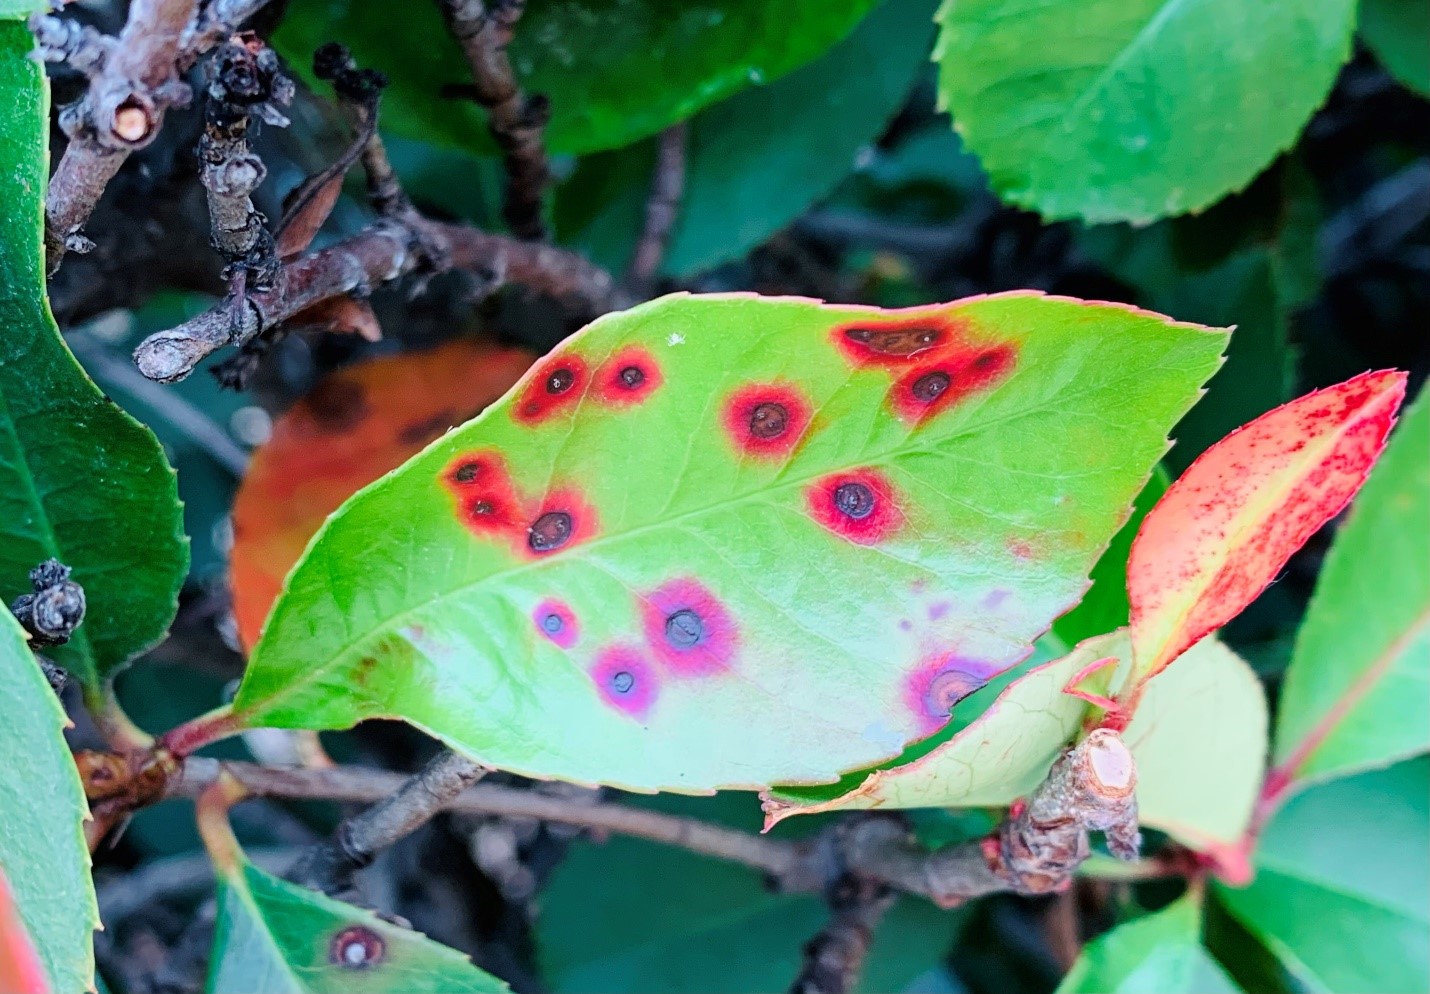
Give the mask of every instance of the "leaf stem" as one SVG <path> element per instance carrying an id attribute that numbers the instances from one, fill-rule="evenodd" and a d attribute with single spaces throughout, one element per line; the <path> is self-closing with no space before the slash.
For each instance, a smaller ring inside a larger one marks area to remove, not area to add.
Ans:
<path id="1" fill-rule="evenodd" d="M 242 717 L 234 711 L 231 704 L 225 704 L 172 729 L 159 739 L 159 747 L 167 750 L 177 759 L 183 759 L 206 746 L 239 733 L 244 727 Z"/>
<path id="2" fill-rule="evenodd" d="M 85 691 L 85 704 L 101 733 L 111 748 L 118 752 L 133 754 L 153 750 L 155 739 L 134 723 L 124 711 L 118 701 L 112 683 L 106 683 L 103 687 L 92 692 L 88 686 Z"/>

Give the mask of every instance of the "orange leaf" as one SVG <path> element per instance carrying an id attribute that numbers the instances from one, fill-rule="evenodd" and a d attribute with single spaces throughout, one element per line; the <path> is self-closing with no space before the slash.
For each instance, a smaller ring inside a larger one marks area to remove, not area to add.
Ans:
<path id="1" fill-rule="evenodd" d="M 288 320 L 289 325 L 305 326 L 333 333 L 352 333 L 370 342 L 379 341 L 382 336 L 380 323 L 371 308 L 366 302 L 347 296 L 329 298 L 301 311 Z"/>
<path id="2" fill-rule="evenodd" d="M 0 990 L 12 994 L 47 994 L 50 989 L 40 960 L 28 931 L 20 916 L 4 873 L 0 870 Z"/>
<path id="3" fill-rule="evenodd" d="M 1131 550 L 1127 574 L 1135 666 L 1119 698 L 1130 711 L 1143 684 L 1204 636 L 1229 621 L 1267 587 L 1295 550 L 1351 500 L 1380 454 L 1405 391 L 1406 374 L 1396 371 L 1371 372 L 1287 403 L 1235 431 L 1202 454 L 1145 518 Z"/>
<path id="4" fill-rule="evenodd" d="M 457 340 L 430 351 L 380 358 L 344 369 L 327 378 L 275 422 L 271 440 L 255 453 L 233 507 L 234 541 L 230 562 L 235 614 L 242 643 L 251 648 L 289 570 L 328 515 L 357 490 L 402 463 L 447 430 L 470 419 L 496 399 L 530 366 L 534 356 L 523 350 Z"/>

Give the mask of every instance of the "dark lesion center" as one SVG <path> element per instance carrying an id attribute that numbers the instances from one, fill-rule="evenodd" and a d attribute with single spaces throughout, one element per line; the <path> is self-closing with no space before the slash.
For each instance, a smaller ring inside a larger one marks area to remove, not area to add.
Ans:
<path id="1" fill-rule="evenodd" d="M 569 513 L 562 511 L 550 511 L 538 517 L 528 530 L 528 545 L 534 551 L 539 553 L 552 551 L 561 547 L 570 539 L 573 528 L 573 520 Z"/>
<path id="2" fill-rule="evenodd" d="M 749 429 L 752 436 L 761 439 L 772 439 L 784 434 L 789 425 L 789 413 L 784 405 L 773 401 L 757 404 L 750 413 Z"/>
<path id="3" fill-rule="evenodd" d="M 703 640 L 705 633 L 704 622 L 695 611 L 687 608 L 679 610 L 668 616 L 665 626 L 665 635 L 668 642 L 678 649 L 691 649 Z"/>
<path id="4" fill-rule="evenodd" d="M 873 513 L 876 501 L 874 493 L 867 485 L 855 482 L 843 484 L 836 488 L 834 495 L 835 508 L 848 517 L 855 520 L 863 520 Z"/>

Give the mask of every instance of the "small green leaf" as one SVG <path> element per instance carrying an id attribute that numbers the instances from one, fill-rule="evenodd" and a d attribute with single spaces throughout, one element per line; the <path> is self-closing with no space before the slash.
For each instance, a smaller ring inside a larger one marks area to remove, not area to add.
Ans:
<path id="1" fill-rule="evenodd" d="M 1430 97 L 1430 58 L 1426 54 L 1430 49 L 1430 4 L 1425 0 L 1361 0 L 1359 30 L 1362 39 L 1385 68 L 1404 85 L 1425 97 Z"/>
<path id="2" fill-rule="evenodd" d="M 69 722 L 29 648 L 24 634 L 8 610 L 0 609 L 0 782 L 0 871 L 8 881 L 21 919 L 34 942 L 52 991 L 60 992 L 89 990 L 94 978 L 93 931 L 100 924 L 82 823 L 89 815 L 79 776 L 62 732 Z"/>
<path id="3" fill-rule="evenodd" d="M 1250 4 L 1235 0 L 1190 3 L 1172 0 L 947 0 L 939 14 L 942 32 L 935 58 L 941 66 L 940 99 L 1004 198 L 1050 217 L 1146 222 L 1162 216 L 1198 210 L 1246 184 L 1279 153 L 1290 146 L 1313 111 L 1322 103 L 1351 47 L 1355 0 L 1293 0 Z"/>
<path id="4" fill-rule="evenodd" d="M 1290 970 L 1314 989 L 1350 994 L 1368 991 L 1420 991 L 1430 989 L 1430 821 L 1430 761 L 1417 759 L 1380 771 L 1336 781 L 1292 798 L 1270 823 L 1255 854 L 1256 878 L 1248 889 L 1218 888 L 1218 895 L 1231 912 L 1281 956 Z"/>
<path id="5" fill-rule="evenodd" d="M 799 971 L 801 947 L 828 923 L 828 909 L 813 895 L 775 894 L 750 870 L 678 849 L 632 838 L 614 837 L 603 843 L 577 842 L 542 892 L 536 936 L 541 968 L 556 994 L 743 994 L 786 989 Z M 908 897 L 901 899 L 876 929 L 857 990 L 876 993 L 909 990 L 913 981 L 937 967 L 954 942 L 962 917 Z M 751 830 L 758 826 L 758 812 L 748 796 L 728 793 L 712 798 L 664 797 L 630 800 L 640 806 Z"/>
<path id="6" fill-rule="evenodd" d="M 485 763 L 530 774 L 645 789 L 701 790 L 821 781 L 883 760 L 944 725 L 950 704 L 1024 658 L 1039 635 L 1084 592 L 1087 575 L 1165 448 L 1165 434 L 1217 363 L 1223 335 L 1125 308 L 1017 293 L 896 312 L 739 295 L 666 298 L 599 320 L 535 366 L 505 399 L 347 502 L 316 537 L 275 606 L 232 707 L 237 725 L 336 728 L 381 715 L 405 718 Z"/>
<path id="7" fill-rule="evenodd" d="M 220 811 L 200 812 L 201 828 L 219 874 L 218 909 L 207 987 L 208 994 L 387 994 L 508 994 L 507 984 L 475 967 L 465 954 L 435 942 L 420 933 L 386 922 L 373 914 L 269 874 L 252 865 L 241 852 Z"/>
<path id="8" fill-rule="evenodd" d="M 1240 989 L 1201 943 L 1202 913 L 1200 895 L 1189 893 L 1160 911 L 1118 926 L 1087 945 L 1057 990 L 1057 994 L 1234 994 Z"/>
<path id="9" fill-rule="evenodd" d="M 1193 645 L 1178 662 L 1151 681 L 1124 737 L 1137 762 L 1139 818 L 1144 825 L 1160 829 L 1194 850 L 1221 858 L 1226 873 L 1244 873 L 1244 859 L 1237 858 L 1238 843 L 1250 820 L 1262 782 L 1267 750 L 1267 704 L 1262 686 L 1248 664 L 1213 636 Z M 1131 660 L 1123 642 L 1119 654 L 1125 665 Z"/>
<path id="10" fill-rule="evenodd" d="M 529 0 L 508 52 L 519 83 L 527 93 L 549 96 L 552 116 L 544 138 L 552 152 L 579 153 L 618 147 L 647 136 L 749 86 L 768 83 L 811 60 L 848 34 L 878 0 L 706 0 L 698 5 L 672 4 L 654 0 Z M 360 64 L 386 72 L 393 83 L 384 95 L 383 124 L 407 136 L 495 152 L 479 110 L 470 101 L 439 98 L 444 86 L 471 83 L 469 68 L 443 24 L 436 3 L 405 5 L 400 32 L 392 30 L 391 12 L 385 0 L 332 0 L 323 4 L 301 4 L 285 17 L 273 43 L 311 83 L 311 56 L 319 45 L 334 39 L 350 47 Z"/>
<path id="11" fill-rule="evenodd" d="M 91 382 L 61 340 L 44 295 L 43 202 L 47 178 L 48 90 L 42 66 L 30 56 L 35 43 L 23 22 L 0 22 L 0 91 L 7 95 L 0 113 L 0 170 L 7 177 L 0 207 L 0 330 L 0 522 L 6 534 L 0 544 L 0 601 L 7 603 L 31 589 L 27 571 L 52 556 L 71 566 L 87 597 L 87 615 L 68 644 L 49 651 L 83 684 L 91 701 L 112 672 L 163 637 L 174 615 L 188 555 L 174 477 L 153 434 L 114 405 Z"/>
<path id="12" fill-rule="evenodd" d="M 1117 634 L 1089 640 L 1065 657 L 1035 667 L 1005 685 L 995 699 L 979 712 L 976 696 L 967 700 L 977 717 L 950 736 L 940 735 L 917 745 L 883 768 L 847 775 L 834 785 L 809 787 L 781 786 L 768 791 L 763 797 L 767 828 L 790 816 L 844 810 L 1004 806 L 1036 789 L 1065 745 L 1076 733 L 1088 708 L 1083 700 L 1062 692 L 1083 668 L 1109 653 L 1104 650 L 1126 636 Z"/>
<path id="13" fill-rule="evenodd" d="M 1407 410 L 1339 533 L 1320 573 L 1315 594 L 1301 628 L 1281 696 L 1275 740 L 1274 761 L 1287 777 L 1299 780 L 1325 779 L 1389 763 L 1430 749 L 1430 555 L 1430 436 L 1430 392 L 1423 393 Z"/>
<path id="14" fill-rule="evenodd" d="M 852 171 L 858 152 L 877 138 L 906 97 L 918 73 L 926 66 L 935 0 L 887 0 L 846 38 L 812 63 L 771 84 L 749 89 L 700 113 L 688 122 L 685 190 L 664 262 L 664 272 L 674 275 L 688 274 L 742 255 L 796 218 Z M 640 232 L 654 168 L 655 141 L 582 159 L 574 176 L 556 191 L 556 224 L 562 239 L 612 269 L 624 269 Z"/>

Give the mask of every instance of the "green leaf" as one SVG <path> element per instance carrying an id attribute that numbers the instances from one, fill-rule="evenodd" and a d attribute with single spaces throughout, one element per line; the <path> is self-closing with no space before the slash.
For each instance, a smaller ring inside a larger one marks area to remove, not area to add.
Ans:
<path id="1" fill-rule="evenodd" d="M 1248 889 L 1218 888 L 1219 896 L 1233 914 L 1280 955 L 1294 974 L 1314 988 L 1336 992 L 1415 991 L 1430 989 L 1430 850 L 1424 842 L 1430 833 L 1430 760 L 1418 759 L 1384 770 L 1333 782 L 1293 798 L 1270 823 L 1255 854 L 1257 877 Z"/>
<path id="2" fill-rule="evenodd" d="M 664 262 L 664 271 L 673 275 L 688 274 L 744 254 L 804 212 L 812 202 L 829 193 L 853 168 L 857 154 L 881 134 L 927 62 L 935 0 L 887 0 L 848 37 L 811 64 L 770 85 L 749 89 L 698 114 L 688 122 L 686 188 Z M 655 161 L 655 141 L 584 158 L 572 178 L 557 189 L 555 216 L 560 238 L 612 269 L 624 269 L 641 229 Z"/>
<path id="3" fill-rule="evenodd" d="M 1425 391 L 1406 411 L 1328 554 L 1297 642 L 1282 693 L 1275 739 L 1274 761 L 1287 777 L 1302 780 L 1323 779 L 1386 764 L 1430 749 L 1430 560 L 1424 553 L 1430 543 L 1430 395 Z"/>
<path id="4" fill-rule="evenodd" d="M 1238 843 L 1251 818 L 1265 769 L 1268 717 L 1265 695 L 1257 676 L 1241 658 L 1214 637 L 1203 639 L 1150 682 L 1124 737 L 1137 762 L 1139 819 L 1145 825 L 1159 829 L 1193 849 L 1221 859 L 1225 873 L 1244 874 L 1244 860 L 1238 857 Z M 1119 651 L 1124 664 L 1130 662 L 1130 652 Z"/>
<path id="5" fill-rule="evenodd" d="M 1085 591 L 1086 577 L 1165 447 L 1165 434 L 1215 366 L 1225 336 L 1128 309 L 1018 292 L 896 313 L 749 295 L 671 296 L 598 321 L 535 366 L 504 400 L 350 500 L 315 539 L 275 607 L 233 704 L 236 725 L 336 728 L 375 716 L 403 717 L 485 763 L 529 774 L 644 789 L 702 790 L 824 781 L 886 758 L 944 725 L 950 704 L 1024 658 L 1036 638 Z"/>
<path id="6" fill-rule="evenodd" d="M 1091 639 L 1063 658 L 1033 668 L 1005 685 L 995 699 L 979 712 L 976 696 L 967 701 L 976 717 L 952 735 L 938 735 L 906 751 L 896 762 L 846 776 L 831 786 L 780 786 L 763 795 L 767 828 L 790 816 L 844 810 L 1004 806 L 1034 790 L 1044 778 L 1059 753 L 1078 730 L 1088 707 L 1083 700 L 1062 692 L 1081 670 L 1104 655 L 1116 640 L 1126 641 L 1121 634 Z"/>
<path id="7" fill-rule="evenodd" d="M 628 994 L 729 994 L 785 990 L 800 970 L 800 948 L 828 923 L 828 909 L 814 896 L 772 893 L 753 871 L 676 848 L 615 836 L 605 843 L 577 842 L 543 891 L 536 933 L 541 969 L 557 994 L 622 991 Z M 953 944 L 962 917 L 906 897 L 890 911 L 876 931 L 857 990 L 873 992 L 900 991 L 938 965 Z M 663 797 L 635 803 L 673 813 L 753 830 L 758 824 L 757 810 L 746 795 L 722 794 L 714 798 Z"/>
<path id="8" fill-rule="evenodd" d="M 1088 944 L 1057 989 L 1058 994 L 1223 994 L 1231 994 L 1240 990 L 1201 943 L 1202 912 L 1200 896 L 1191 892 L 1160 911 L 1119 926 Z"/>
<path id="9" fill-rule="evenodd" d="M 201 825 L 219 876 L 217 917 L 207 987 L 210 994 L 369 994 L 507 994 L 506 983 L 476 968 L 465 954 L 362 910 L 259 870 L 245 858 L 220 813 L 202 812 Z"/>
<path id="10" fill-rule="evenodd" d="M 1362 39 L 1385 68 L 1401 83 L 1423 96 L 1430 97 L 1430 58 L 1426 54 L 1430 49 L 1430 4 L 1423 0 L 1360 0 L 1359 30 Z"/>
<path id="11" fill-rule="evenodd" d="M 621 146 L 649 135 L 751 85 L 765 84 L 813 59 L 849 33 L 878 0 L 706 0 L 698 5 L 665 3 L 656 0 L 529 0 L 508 53 L 524 92 L 549 96 L 552 116 L 544 138 L 552 152 L 579 153 Z M 330 39 L 348 45 L 360 63 L 386 72 L 393 83 L 384 95 L 384 123 L 399 133 L 467 148 L 496 151 L 485 130 L 482 113 L 469 101 L 441 98 L 443 86 L 471 83 L 469 68 L 444 26 L 436 4 L 404 6 L 400 31 L 393 31 L 390 7 L 382 0 L 331 0 L 322 4 L 299 4 L 274 36 L 274 45 L 311 84 L 312 51 Z"/>
<path id="12" fill-rule="evenodd" d="M 0 871 L 8 881 L 22 921 L 33 940 L 52 990 L 61 992 L 89 990 L 94 977 L 93 930 L 99 926 L 97 904 L 89 870 L 90 859 L 81 824 L 89 815 L 79 776 L 62 732 L 68 722 L 59 701 L 41 672 L 18 624 L 7 610 L 0 610 L 0 813 Z"/>
<path id="13" fill-rule="evenodd" d="M 1312 112 L 1321 104 L 1351 47 L 1355 0 L 1294 0 L 1253 5 L 1234 0 L 947 0 L 938 16 L 943 28 L 935 58 L 941 66 L 940 99 L 1003 198 L 1051 217 L 1146 222 L 1161 216 L 1198 210 L 1246 184 L 1280 152 L 1289 147 Z"/>
<path id="14" fill-rule="evenodd" d="M 8 95 L 0 112 L 0 170 L 8 177 L 0 203 L 0 226 L 8 235 L 0 244 L 0 430 L 0 597 L 6 603 L 31 589 L 27 573 L 51 556 L 72 567 L 87 596 L 87 615 L 70 642 L 50 653 L 83 684 L 92 701 L 106 676 L 164 636 L 175 612 L 188 554 L 174 477 L 154 436 L 107 399 L 86 376 L 60 338 L 44 295 L 43 202 L 47 176 L 48 94 L 43 69 L 30 55 L 34 42 L 23 22 L 0 22 L 0 91 Z"/>
<path id="15" fill-rule="evenodd" d="M 47 0 L 0 0 L 0 18 L 8 19 L 15 18 L 25 18 L 32 14 L 47 11 L 51 5 Z"/>
<path id="16" fill-rule="evenodd" d="M 1086 639 L 1111 632 L 1128 624 L 1130 608 L 1126 588 L 1126 569 L 1132 543 L 1142 520 L 1167 490 L 1170 480 L 1165 468 L 1159 465 L 1135 501 L 1131 516 L 1118 532 L 1090 574 L 1092 586 L 1080 603 L 1055 623 L 1054 631 L 1065 645 L 1076 645 Z"/>

